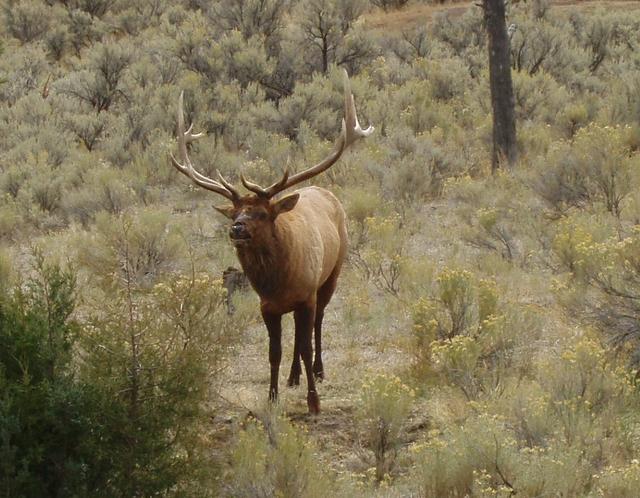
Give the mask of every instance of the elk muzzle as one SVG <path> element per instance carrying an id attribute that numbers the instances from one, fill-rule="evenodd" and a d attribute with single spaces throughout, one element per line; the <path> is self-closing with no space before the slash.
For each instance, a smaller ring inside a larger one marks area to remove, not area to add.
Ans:
<path id="1" fill-rule="evenodd" d="M 245 223 L 241 221 L 235 221 L 232 225 L 229 231 L 229 237 L 233 242 L 235 246 L 240 245 L 245 243 L 251 239 L 251 236 L 249 232 Z"/>

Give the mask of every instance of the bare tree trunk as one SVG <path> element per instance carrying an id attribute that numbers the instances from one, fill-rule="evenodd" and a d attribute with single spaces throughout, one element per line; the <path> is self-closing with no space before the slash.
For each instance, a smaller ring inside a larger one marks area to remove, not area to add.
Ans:
<path id="1" fill-rule="evenodd" d="M 490 83 L 493 118 L 493 138 L 492 171 L 496 170 L 505 159 L 510 166 L 514 164 L 517 156 L 516 141 L 515 103 L 511 73 L 510 56 L 510 43 L 505 20 L 505 0 L 483 0 L 484 17 L 488 36 L 489 64 L 490 68 Z"/>
<path id="2" fill-rule="evenodd" d="M 327 35 L 325 35 L 322 39 L 322 73 L 325 74 L 327 73 L 329 64 L 328 59 L 328 53 L 329 51 Z"/>

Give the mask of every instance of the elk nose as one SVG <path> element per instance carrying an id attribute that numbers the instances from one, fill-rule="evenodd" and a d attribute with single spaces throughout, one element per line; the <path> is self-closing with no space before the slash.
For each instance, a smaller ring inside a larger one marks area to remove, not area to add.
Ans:
<path id="1" fill-rule="evenodd" d="M 240 238 L 246 235 L 246 227 L 245 223 L 241 222 L 236 222 L 231 226 L 230 233 L 230 237 L 233 238 Z"/>

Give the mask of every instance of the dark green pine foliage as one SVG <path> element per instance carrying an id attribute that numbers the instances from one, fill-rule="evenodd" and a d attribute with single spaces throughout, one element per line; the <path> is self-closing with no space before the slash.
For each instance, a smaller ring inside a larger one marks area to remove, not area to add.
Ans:
<path id="1" fill-rule="evenodd" d="M 88 386 L 76 381 L 70 365 L 71 353 L 78 330 L 76 323 L 71 318 L 75 303 L 75 278 L 72 273 L 57 266 L 46 265 L 41 257 L 36 257 L 35 276 L 23 286 L 10 292 L 5 290 L 0 299 L 0 497 L 12 497 L 87 496 L 90 492 L 98 470 L 94 448 L 100 432 L 92 416 L 97 405 L 96 393 Z"/>

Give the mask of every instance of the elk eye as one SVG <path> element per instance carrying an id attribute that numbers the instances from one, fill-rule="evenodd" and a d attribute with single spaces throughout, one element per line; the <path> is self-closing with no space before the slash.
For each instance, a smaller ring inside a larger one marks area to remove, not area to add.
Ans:
<path id="1" fill-rule="evenodd" d="M 263 211 L 259 211 L 256 216 L 260 220 L 265 220 L 267 217 L 267 213 Z"/>

